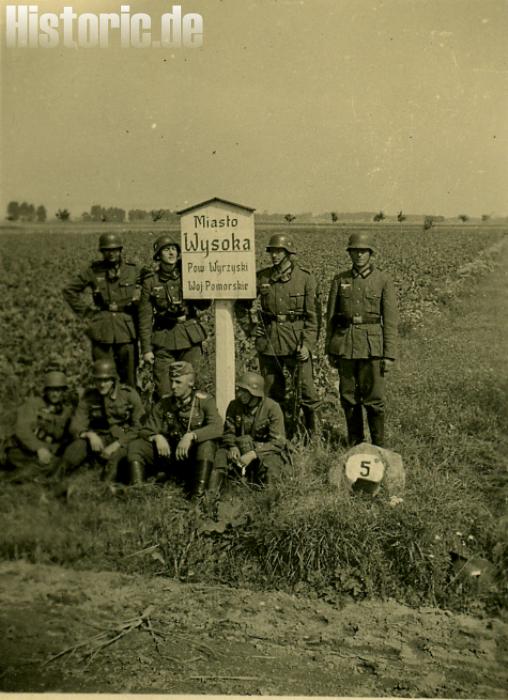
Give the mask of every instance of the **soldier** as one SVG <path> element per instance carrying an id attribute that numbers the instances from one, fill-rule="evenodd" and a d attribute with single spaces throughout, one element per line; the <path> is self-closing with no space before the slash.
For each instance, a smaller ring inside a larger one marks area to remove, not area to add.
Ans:
<path id="1" fill-rule="evenodd" d="M 137 347 L 136 319 L 137 307 L 141 292 L 140 270 L 135 263 L 122 259 L 123 242 L 117 233 L 103 233 L 99 239 L 99 246 L 103 259 L 99 261 L 95 261 L 70 281 L 63 291 L 64 297 L 71 308 L 78 316 L 88 321 L 87 334 L 91 340 L 93 360 L 112 358 L 122 381 L 135 388 L 136 382 Z M 92 290 L 94 306 L 90 307 L 82 296 L 86 288 Z"/>
<path id="2" fill-rule="evenodd" d="M 70 432 L 75 439 L 67 448 L 63 456 L 60 471 L 64 474 L 75 469 L 88 459 L 93 463 L 99 463 L 103 468 L 103 474 L 108 480 L 115 479 L 119 462 L 127 455 L 126 448 L 128 442 L 136 437 L 141 426 L 141 420 L 144 410 L 141 400 L 135 389 L 119 382 L 115 364 L 112 359 L 101 359 L 95 361 L 93 365 L 94 386 L 87 389 L 80 399 L 70 426 Z"/>
<path id="3" fill-rule="evenodd" d="M 73 410 L 71 403 L 66 400 L 67 380 L 65 374 L 60 371 L 48 371 L 44 378 L 44 389 L 42 397 L 30 397 L 17 411 L 16 422 L 13 436 L 9 438 L 6 448 L 6 465 L 16 471 L 11 477 L 16 480 L 31 479 L 40 475 L 47 476 L 56 468 L 59 458 L 69 440 L 68 429 Z"/>
<path id="4" fill-rule="evenodd" d="M 175 361 L 188 361 L 198 370 L 202 354 L 202 344 L 208 335 L 198 319 L 199 311 L 209 306 L 211 301 L 198 300 L 184 301 L 182 293 L 181 258 L 180 246 L 176 239 L 168 235 L 162 235 L 154 243 L 154 260 L 158 262 L 158 269 L 144 278 L 139 311 L 139 329 L 142 355 L 143 360 L 154 364 L 154 380 L 156 392 L 159 398 L 171 394 L 169 371 L 169 365 Z"/>
<path id="5" fill-rule="evenodd" d="M 260 307 L 256 322 L 249 327 L 245 320 L 245 304 L 237 303 L 240 314 L 239 321 L 246 331 L 255 335 L 261 373 L 264 377 L 266 394 L 280 404 L 285 400 L 286 392 L 284 371 L 295 377 L 299 374 L 298 382 L 306 429 L 309 435 L 315 433 L 317 427 L 316 412 L 319 402 L 313 379 L 311 354 L 317 343 L 320 319 L 320 302 L 314 275 L 294 261 L 295 248 L 288 234 L 275 234 L 270 238 L 266 251 L 271 255 L 272 265 L 257 272 L 257 288 Z"/>
<path id="6" fill-rule="evenodd" d="M 170 365 L 171 395 L 164 398 L 154 405 L 140 433 L 140 438 L 129 445 L 128 456 L 133 483 L 141 483 L 145 475 L 145 468 L 159 467 L 168 474 L 175 476 L 184 482 L 191 496 L 200 497 L 205 494 L 213 467 L 216 448 L 216 440 L 223 434 L 223 423 L 219 415 L 214 399 L 204 392 L 196 390 L 194 386 L 195 377 L 193 367 L 189 362 L 179 361 Z"/>
<path id="7" fill-rule="evenodd" d="M 390 370 L 397 356 L 397 329 L 398 319 L 396 295 L 393 283 L 388 274 L 375 268 L 373 262 L 375 250 L 367 233 L 357 232 L 350 236 L 347 248 L 353 264 L 351 269 L 337 274 L 332 282 L 327 308 L 326 352 L 332 365 L 338 369 L 340 381 L 340 396 L 346 419 L 349 446 L 364 442 L 364 433 L 362 404 L 366 409 L 372 443 L 378 446 L 384 446 L 384 434 L 385 396 L 384 377 Z"/>
<path id="8" fill-rule="evenodd" d="M 247 372 L 241 376 L 236 385 L 236 398 L 228 404 L 222 446 L 217 452 L 215 463 L 216 475 L 214 486 L 218 491 L 231 464 L 238 467 L 249 482 L 268 483 L 278 476 L 285 462 L 284 450 L 286 446 L 284 418 L 281 408 L 276 402 L 264 395 L 264 377 L 254 372 Z"/>

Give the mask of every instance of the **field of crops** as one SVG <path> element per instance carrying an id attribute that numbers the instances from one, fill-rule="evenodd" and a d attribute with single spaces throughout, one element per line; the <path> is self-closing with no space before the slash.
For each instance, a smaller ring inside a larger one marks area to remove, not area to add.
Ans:
<path id="1" fill-rule="evenodd" d="M 335 385 L 336 377 L 320 351 L 315 364 L 317 384 L 323 398 L 324 440 L 312 449 L 297 444 L 291 471 L 275 492 L 245 493 L 232 517 L 242 524 L 221 534 L 202 534 L 201 525 L 174 487 L 129 489 L 113 495 L 92 475 L 84 475 L 79 497 L 67 504 L 35 485 L 5 485 L 0 496 L 0 527 L 5 537 L 0 553 L 4 558 L 59 563 L 72 566 L 212 581 L 258 588 L 279 588 L 328 597 L 346 594 L 354 599 L 370 596 L 391 596 L 402 602 L 470 608 L 480 600 L 496 606 L 506 591 L 500 583 L 488 589 L 466 590 L 459 579 L 450 574 L 450 550 L 465 546 L 471 554 L 492 560 L 498 581 L 502 581 L 508 558 L 508 543 L 500 514 L 507 489 L 503 460 L 505 394 L 498 374 L 503 361 L 485 346 L 483 337 L 460 319 L 470 312 L 469 293 L 499 267 L 500 256 L 506 254 L 506 230 L 497 226 L 439 227 L 424 233 L 420 227 L 384 225 L 370 227 L 378 250 L 377 264 L 394 277 L 400 305 L 401 362 L 388 384 L 388 444 L 403 455 L 408 481 L 403 504 L 394 510 L 382 497 L 372 502 L 330 492 L 326 475 L 344 446 L 344 426 Z M 0 319 L 3 331 L 0 359 L 1 427 L 6 431 L 15 406 L 29 393 L 40 389 L 41 375 L 50 360 L 61 361 L 75 389 L 87 382 L 90 354 L 81 323 L 65 306 L 61 290 L 69 276 L 95 256 L 99 228 L 48 227 L 35 231 L 4 230 L 0 236 L 2 254 Z M 350 264 L 345 249 L 349 228 L 327 226 L 308 228 L 293 226 L 292 233 L 303 265 L 311 268 L 320 280 L 324 301 L 334 272 Z M 153 239 L 163 228 L 153 231 L 124 229 L 126 256 L 149 265 Z M 209 316 L 210 341 L 199 384 L 214 390 L 213 317 Z M 254 358 L 253 347 L 237 333 L 238 370 Z M 273 229 L 257 230 L 257 253 L 260 265 L 267 264 L 264 247 Z M 498 343 L 497 324 L 490 319 L 491 343 Z M 152 553 L 147 557 L 133 556 L 138 551 Z"/>
<path id="2" fill-rule="evenodd" d="M 85 234 L 77 225 L 48 225 L 32 231 L 6 229 L 0 233 L 1 306 L 0 321 L 4 329 L 0 357 L 0 403 L 7 408 L 18 402 L 37 387 L 42 372 L 50 359 L 59 358 L 69 375 L 72 386 L 76 387 L 86 381 L 89 356 L 88 341 L 84 338 L 82 325 L 67 308 L 62 296 L 62 287 L 70 276 L 96 256 L 97 237 L 107 228 L 89 228 Z M 419 325 L 445 301 L 462 276 L 471 272 L 470 263 L 476 259 L 479 253 L 500 239 L 504 230 L 493 226 L 479 227 L 440 227 L 423 233 L 419 226 L 387 225 L 371 227 L 378 250 L 377 265 L 390 272 L 394 278 L 399 298 L 402 335 Z M 345 227 L 320 226 L 308 228 L 294 226 L 291 231 L 297 247 L 301 264 L 311 269 L 320 280 L 324 304 L 331 280 L 337 270 L 350 265 L 345 249 L 349 229 Z M 126 256 L 138 262 L 150 265 L 152 242 L 164 229 L 160 228 L 154 233 L 144 230 L 116 229 L 123 231 Z M 213 388 L 213 324 L 211 318 L 209 324 L 210 333 L 209 354 L 201 381 L 209 388 Z M 268 238 L 275 229 L 256 231 L 257 255 L 260 265 L 269 263 L 263 250 Z"/>

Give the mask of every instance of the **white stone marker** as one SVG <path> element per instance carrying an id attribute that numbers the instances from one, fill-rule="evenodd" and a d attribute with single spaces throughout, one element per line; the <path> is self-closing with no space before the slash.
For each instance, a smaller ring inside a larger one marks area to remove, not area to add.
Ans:
<path id="1" fill-rule="evenodd" d="M 216 397 L 219 413 L 224 417 L 228 404 L 235 396 L 235 355 L 233 313 L 234 299 L 254 299 L 256 295 L 256 278 L 254 209 L 215 197 L 179 211 L 181 234 L 183 299 L 215 299 L 216 363 Z"/>

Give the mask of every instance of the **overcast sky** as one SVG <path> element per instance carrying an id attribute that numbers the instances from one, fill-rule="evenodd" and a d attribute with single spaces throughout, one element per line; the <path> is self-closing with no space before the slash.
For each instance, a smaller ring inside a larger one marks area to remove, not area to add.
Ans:
<path id="1" fill-rule="evenodd" d="M 441 214 L 508 214 L 508 2 L 499 0 L 183 0 L 183 11 L 203 14 L 203 48 L 155 49 L 5 48 L 5 1 L 2 5 L 2 203 L 2 215 L 10 199 L 46 205 L 51 216 L 58 207 L 68 207 L 75 219 L 93 204 L 131 208 L 179 208 L 216 195 L 263 210 L 301 212 L 377 210 Z M 40 0 L 39 12 L 60 11 L 66 3 L 79 12 L 120 12 L 120 1 L 69 0 L 60 3 Z M 172 10 L 170 2 L 131 0 L 131 11 L 145 11 L 156 24 L 161 14 Z"/>

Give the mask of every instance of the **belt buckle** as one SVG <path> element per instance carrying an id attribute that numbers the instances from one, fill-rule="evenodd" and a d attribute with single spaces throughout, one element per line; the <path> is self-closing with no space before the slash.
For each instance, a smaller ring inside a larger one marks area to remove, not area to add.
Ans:
<path id="1" fill-rule="evenodd" d="M 115 303 L 113 302 L 109 304 L 109 311 L 114 312 L 118 311 L 118 305 Z"/>
<path id="2" fill-rule="evenodd" d="M 362 315 L 358 314 L 354 314 L 352 318 L 352 322 L 354 325 L 363 323 L 363 319 Z"/>

